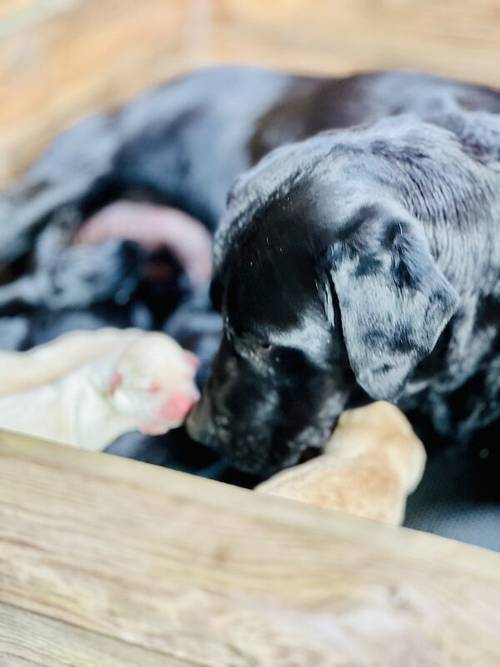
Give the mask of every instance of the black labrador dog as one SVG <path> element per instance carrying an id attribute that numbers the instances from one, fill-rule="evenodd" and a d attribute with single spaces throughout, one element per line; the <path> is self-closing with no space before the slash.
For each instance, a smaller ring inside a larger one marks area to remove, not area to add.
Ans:
<path id="1" fill-rule="evenodd" d="M 184 209 L 216 230 L 212 299 L 224 318 L 223 339 L 201 401 L 188 423 L 191 436 L 224 452 L 240 469 L 265 475 L 298 460 L 306 448 L 322 446 L 342 410 L 358 402 L 384 398 L 429 417 L 437 433 L 464 443 L 500 417 L 500 92 L 417 73 L 371 73 L 339 79 L 309 78 L 253 69 L 221 68 L 192 74 L 142 96 L 122 110 L 93 117 L 65 133 L 15 188 L 0 199 L 0 263 L 14 260 L 28 251 L 34 237 L 63 209 L 84 217 L 118 196 L 151 198 Z"/>

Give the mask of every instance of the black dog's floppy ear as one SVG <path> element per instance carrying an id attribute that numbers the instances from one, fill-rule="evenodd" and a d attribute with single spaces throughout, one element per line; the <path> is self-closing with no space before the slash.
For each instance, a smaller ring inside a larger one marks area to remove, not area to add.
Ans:
<path id="1" fill-rule="evenodd" d="M 419 362 L 430 354 L 444 328 L 457 308 L 459 297 L 438 266 L 431 254 L 427 240 L 417 221 L 388 218 L 382 219 L 372 211 L 366 211 L 365 221 L 352 225 L 350 231 L 330 245 L 327 252 L 330 275 L 339 305 L 344 339 L 350 364 L 361 387 L 374 399 L 394 400 L 400 393 L 406 381 Z"/>

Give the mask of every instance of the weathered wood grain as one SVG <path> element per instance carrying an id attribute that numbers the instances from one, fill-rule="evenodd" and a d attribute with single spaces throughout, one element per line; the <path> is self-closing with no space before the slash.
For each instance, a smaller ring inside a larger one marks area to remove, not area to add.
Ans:
<path id="1" fill-rule="evenodd" d="M 7 605 L 0 604 L 0 667 L 25 667 L 29 665 L 40 667 L 78 666 L 76 667 L 185 667 L 191 664 L 167 655 L 151 651 L 111 638 L 83 630 L 74 626 Z"/>
<path id="2" fill-rule="evenodd" d="M 423 534 L 386 527 L 127 460 L 35 442 L 5 433 L 0 439 L 0 602 L 96 633 L 170 655 L 195 665 L 225 667 L 253 665 L 276 667 L 496 667 L 500 664 L 500 555 Z"/>

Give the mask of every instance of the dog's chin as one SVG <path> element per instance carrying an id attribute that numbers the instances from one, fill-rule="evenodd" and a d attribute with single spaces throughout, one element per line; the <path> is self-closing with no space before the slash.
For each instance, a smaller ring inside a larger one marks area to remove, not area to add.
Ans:
<path id="1" fill-rule="evenodd" d="M 296 464 L 300 460 L 301 451 L 290 452 L 282 456 L 277 456 L 273 450 L 265 449 L 264 446 L 254 448 L 250 446 L 239 443 L 237 445 L 228 447 L 226 446 L 218 447 L 219 450 L 230 465 L 242 472 L 265 478 L 270 476 L 289 466 Z"/>
<path id="2" fill-rule="evenodd" d="M 196 416 L 192 412 L 186 423 L 186 428 L 189 435 L 195 441 L 216 451 L 233 467 L 242 472 L 263 477 L 268 476 L 288 465 L 292 465 L 300 457 L 300 451 L 293 455 L 287 452 L 286 456 L 277 457 L 269 442 L 250 437 L 246 434 L 242 436 L 212 427 L 208 428 L 201 428 Z"/>
<path id="3" fill-rule="evenodd" d="M 319 454 L 332 430 L 312 432 L 312 429 L 307 429 L 306 436 L 291 441 L 259 438 L 253 435 L 249 437 L 248 433 L 239 435 L 224 429 L 218 429 L 211 423 L 209 427 L 201 427 L 195 411 L 190 414 L 186 423 L 186 428 L 190 437 L 197 442 L 216 451 L 233 467 L 242 472 L 258 476 L 264 479 L 286 468 L 290 467 Z"/>

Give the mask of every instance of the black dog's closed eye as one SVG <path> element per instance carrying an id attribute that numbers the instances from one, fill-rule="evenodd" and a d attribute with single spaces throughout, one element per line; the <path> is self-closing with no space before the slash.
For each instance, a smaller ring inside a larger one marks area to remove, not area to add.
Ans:
<path id="1" fill-rule="evenodd" d="M 257 369 L 267 375 L 271 371 L 273 366 L 281 361 L 281 356 L 279 353 L 280 347 L 272 343 L 266 339 L 260 339 L 251 334 L 241 334 L 230 339 L 235 353 L 241 359 L 249 363 L 253 369 Z"/>
<path id="2" fill-rule="evenodd" d="M 245 349 L 246 354 L 260 361 L 265 361 L 276 348 L 270 341 L 258 339 L 252 336 L 242 336 L 239 341 Z"/>

